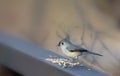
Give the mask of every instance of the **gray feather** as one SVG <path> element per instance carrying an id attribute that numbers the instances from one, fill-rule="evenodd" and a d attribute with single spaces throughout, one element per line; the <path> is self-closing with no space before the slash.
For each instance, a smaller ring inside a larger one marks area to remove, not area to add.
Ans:
<path id="1" fill-rule="evenodd" d="M 76 46 L 72 44 L 68 46 L 67 49 L 70 50 L 76 50 L 74 49 L 78 50 L 81 48 L 77 46 Z"/>
<path id="2" fill-rule="evenodd" d="M 103 55 L 96 53 L 89 51 L 87 51 L 87 53 L 100 56 L 104 56 Z"/>

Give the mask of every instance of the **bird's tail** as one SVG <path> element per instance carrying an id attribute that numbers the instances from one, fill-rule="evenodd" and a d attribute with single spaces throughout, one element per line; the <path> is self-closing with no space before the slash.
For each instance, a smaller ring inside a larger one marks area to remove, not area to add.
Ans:
<path id="1" fill-rule="evenodd" d="M 87 51 L 87 53 L 100 56 L 104 56 L 103 55 L 96 53 L 89 51 Z"/>

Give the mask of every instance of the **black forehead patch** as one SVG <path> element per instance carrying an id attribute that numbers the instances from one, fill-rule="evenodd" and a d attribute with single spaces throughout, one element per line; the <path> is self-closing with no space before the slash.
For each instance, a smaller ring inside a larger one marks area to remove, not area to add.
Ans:
<path id="1" fill-rule="evenodd" d="M 60 46 L 61 42 L 62 41 L 60 41 L 57 46 Z"/>

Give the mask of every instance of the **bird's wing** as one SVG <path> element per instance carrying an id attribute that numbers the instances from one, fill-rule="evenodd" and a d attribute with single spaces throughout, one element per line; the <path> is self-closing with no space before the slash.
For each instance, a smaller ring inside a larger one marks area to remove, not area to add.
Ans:
<path id="1" fill-rule="evenodd" d="M 87 50 L 78 46 L 73 46 L 75 45 L 67 47 L 67 49 L 71 52 L 86 52 Z"/>
<path id="2" fill-rule="evenodd" d="M 103 56 L 103 55 L 89 51 L 88 50 L 78 46 L 73 45 L 66 48 L 71 52 L 79 52 L 83 53 L 84 52 L 95 55 L 102 56 Z"/>

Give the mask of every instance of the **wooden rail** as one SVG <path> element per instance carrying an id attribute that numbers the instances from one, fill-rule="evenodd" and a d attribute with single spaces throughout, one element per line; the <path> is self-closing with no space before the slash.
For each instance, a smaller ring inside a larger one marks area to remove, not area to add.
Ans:
<path id="1" fill-rule="evenodd" d="M 35 44 L 31 42 L 23 40 L 14 36 L 8 34 L 2 33 L 0 33 L 0 63 L 9 68 L 23 75 L 24 76 L 108 76 L 105 74 L 103 74 L 97 71 L 92 69 L 90 70 L 88 70 L 88 67 L 82 66 L 78 67 L 80 66 L 73 68 L 63 68 L 55 64 L 53 64 L 49 62 L 48 62 L 44 59 L 49 57 L 49 55 L 51 55 L 60 57 L 62 57 L 50 51 Z"/>

